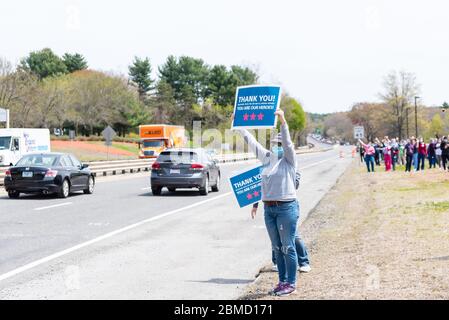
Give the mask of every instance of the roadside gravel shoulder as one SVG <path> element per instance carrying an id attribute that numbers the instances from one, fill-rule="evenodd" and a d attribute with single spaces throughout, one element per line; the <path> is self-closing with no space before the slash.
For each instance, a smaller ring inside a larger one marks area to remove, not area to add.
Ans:
<path id="1" fill-rule="evenodd" d="M 312 263 L 312 273 L 299 275 L 297 293 L 283 299 L 449 299 L 449 274 L 446 269 L 449 258 L 449 173 L 436 169 L 409 174 L 402 172 L 377 172 L 373 174 L 366 173 L 363 166 L 354 163 L 346 172 L 335 186 L 320 202 L 300 228 L 309 250 Z M 269 271 L 269 264 L 262 271 L 255 282 L 248 286 L 246 292 L 240 299 L 280 299 L 266 294 L 277 281 L 277 274 Z"/>

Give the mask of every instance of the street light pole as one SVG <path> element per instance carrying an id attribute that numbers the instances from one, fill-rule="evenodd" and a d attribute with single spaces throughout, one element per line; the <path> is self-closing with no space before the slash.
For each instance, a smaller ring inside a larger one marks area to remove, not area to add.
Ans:
<path id="1" fill-rule="evenodd" d="M 409 132 L 409 109 L 407 106 L 406 111 L 406 124 L 407 140 L 410 137 Z"/>
<path id="2" fill-rule="evenodd" d="M 417 99 L 421 98 L 419 96 L 415 96 L 414 98 L 415 102 L 415 131 L 416 135 L 415 138 L 418 138 L 418 130 L 417 121 L 418 117 L 417 116 Z"/>

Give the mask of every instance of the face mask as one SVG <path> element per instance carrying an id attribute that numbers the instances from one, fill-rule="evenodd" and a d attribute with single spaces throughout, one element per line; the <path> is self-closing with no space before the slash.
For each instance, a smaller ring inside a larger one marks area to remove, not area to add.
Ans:
<path id="1" fill-rule="evenodd" d="M 279 158 L 283 157 L 284 151 L 282 146 L 276 146 L 276 145 L 272 147 L 271 150 L 274 154 L 278 156 L 278 158 Z"/>

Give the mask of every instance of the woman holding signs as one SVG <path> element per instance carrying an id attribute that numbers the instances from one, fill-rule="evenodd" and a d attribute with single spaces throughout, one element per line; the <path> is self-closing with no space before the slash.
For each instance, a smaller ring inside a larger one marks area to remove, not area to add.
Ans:
<path id="1" fill-rule="evenodd" d="M 293 142 L 291 140 L 288 127 L 282 110 L 278 109 L 275 113 L 281 123 L 281 134 L 271 141 L 271 150 L 265 149 L 247 130 L 243 129 L 238 130 L 242 135 L 249 148 L 263 164 L 262 174 L 262 200 L 264 204 L 264 215 L 265 223 L 271 242 L 273 250 L 275 254 L 279 277 L 279 282 L 271 293 L 280 296 L 286 296 L 296 291 L 297 262 L 298 264 L 297 253 L 295 247 L 295 237 L 299 215 L 299 205 L 296 196 L 295 180 L 296 178 L 296 155 Z"/>

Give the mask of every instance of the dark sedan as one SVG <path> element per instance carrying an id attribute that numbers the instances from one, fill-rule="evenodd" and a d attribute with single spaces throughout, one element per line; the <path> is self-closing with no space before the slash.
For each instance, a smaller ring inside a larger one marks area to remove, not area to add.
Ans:
<path id="1" fill-rule="evenodd" d="M 163 187 L 167 187 L 169 191 L 174 192 L 178 188 L 198 188 L 201 195 L 207 195 L 210 190 L 215 191 L 219 191 L 221 174 L 220 169 L 215 160 L 203 149 L 170 149 L 161 153 L 152 166 L 151 183 L 152 193 L 159 196 Z"/>
<path id="2" fill-rule="evenodd" d="M 10 198 L 18 198 L 21 193 L 29 194 L 36 193 L 40 193 L 44 194 L 55 193 L 61 198 L 65 198 L 69 196 L 71 192 L 78 191 L 82 191 L 86 194 L 92 194 L 94 190 L 95 180 L 93 175 L 87 165 L 82 163 L 71 154 L 55 153 L 44 153 L 40 154 L 29 154 L 20 159 L 17 164 L 6 171 L 4 182 L 5 188 Z"/>

